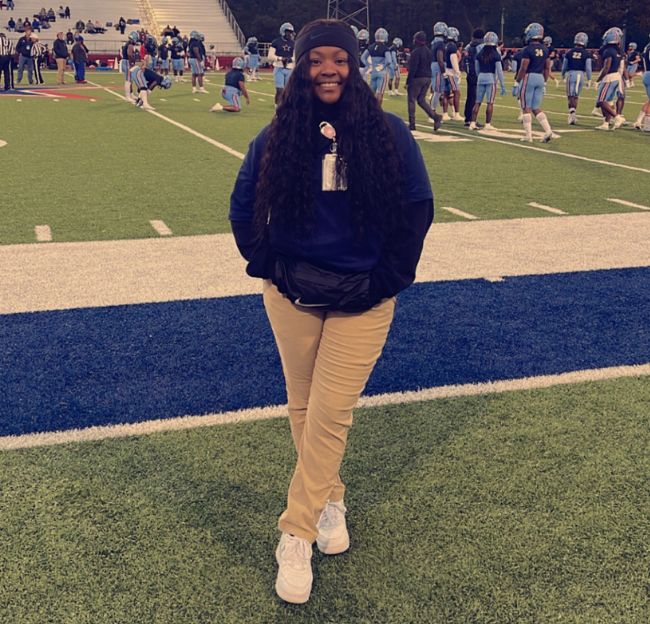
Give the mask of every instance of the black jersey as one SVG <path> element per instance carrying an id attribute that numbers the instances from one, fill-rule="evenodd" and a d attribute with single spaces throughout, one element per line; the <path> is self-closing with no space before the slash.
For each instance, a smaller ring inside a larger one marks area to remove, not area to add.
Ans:
<path id="1" fill-rule="evenodd" d="M 225 75 L 225 86 L 228 86 L 240 89 L 240 83 L 245 82 L 245 78 L 243 72 L 237 69 L 232 69 Z"/>
<path id="2" fill-rule="evenodd" d="M 586 69 L 586 64 L 587 60 L 592 59 L 591 53 L 583 47 L 575 47 L 566 52 L 565 57 L 567 64 L 567 71 L 580 71 L 584 72 Z"/>
<path id="3" fill-rule="evenodd" d="M 524 48 L 522 52 L 522 63 L 524 59 L 528 59 L 529 63 L 527 69 L 527 74 L 538 73 L 542 74 L 544 71 L 546 63 L 546 59 L 548 58 L 548 49 L 543 44 L 538 41 L 533 41 Z"/>
<path id="4" fill-rule="evenodd" d="M 607 59 L 611 59 L 611 64 L 608 73 L 618 73 L 623 59 L 623 55 L 617 45 L 613 44 L 605 46 L 604 50 L 602 48 L 601 59 L 604 67 Z"/>
<path id="5" fill-rule="evenodd" d="M 455 42 L 451 41 L 446 44 L 444 52 L 445 58 L 445 64 L 447 69 L 453 69 L 452 60 L 452 56 L 457 56 L 458 48 Z"/>

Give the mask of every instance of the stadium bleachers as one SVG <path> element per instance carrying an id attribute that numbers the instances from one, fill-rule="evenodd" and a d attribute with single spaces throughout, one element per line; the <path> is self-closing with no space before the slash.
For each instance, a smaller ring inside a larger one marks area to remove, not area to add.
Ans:
<path id="1" fill-rule="evenodd" d="M 124 38 L 115 27 L 121 15 L 127 20 L 138 20 L 139 24 L 127 25 L 126 33 L 134 29 L 146 28 L 158 38 L 161 30 L 168 24 L 177 26 L 182 34 L 188 34 L 193 30 L 198 30 L 205 35 L 206 46 L 212 44 L 219 53 L 240 53 L 242 47 L 218 0 L 190 0 L 180 3 L 175 0 L 147 0 L 143 3 L 136 0 L 112 0 L 108 2 L 101 0 L 69 0 L 62 5 L 69 6 L 71 11 L 71 19 L 59 19 L 58 14 L 59 4 L 43 4 L 42 0 L 16 0 L 16 9 L 12 12 L 4 11 L 0 12 L 0 27 L 13 41 L 21 37 L 20 33 L 9 33 L 6 28 L 10 15 L 17 23 L 22 21 L 27 17 L 31 20 L 44 6 L 46 10 L 51 6 L 57 14 L 56 20 L 49 29 L 42 29 L 39 37 L 42 42 L 48 43 L 54 40 L 58 31 L 74 30 L 77 20 L 98 22 L 105 28 L 108 22 L 113 24 L 102 34 L 93 34 L 83 33 L 86 44 L 91 51 L 105 51 L 112 52 L 118 49 Z M 151 16 L 147 13 L 151 8 Z"/>
<path id="2" fill-rule="evenodd" d="M 179 4 L 177 0 L 148 0 L 153 10 L 158 26 L 162 29 L 168 24 L 173 27 L 175 25 L 184 35 L 196 29 L 205 35 L 206 44 L 213 44 L 218 53 L 240 53 L 242 46 L 222 9 L 218 0 L 186 0 L 182 5 L 182 10 L 179 10 Z"/>
<path id="3" fill-rule="evenodd" d="M 104 34 L 90 34 L 82 33 L 90 50 L 105 48 L 112 49 L 116 46 L 110 42 L 116 42 L 122 39 L 119 30 L 114 29 L 121 16 L 127 20 L 139 20 L 140 23 L 132 28 L 147 27 L 140 5 L 136 0 L 113 0 L 106 2 L 99 0 L 67 0 L 62 6 L 69 6 L 71 11 L 71 19 L 61 19 L 58 15 L 58 8 L 61 2 L 52 5 L 36 0 L 16 0 L 14 12 L 3 11 L 0 15 L 0 25 L 5 33 L 14 40 L 21 36 L 20 33 L 8 33 L 5 29 L 11 15 L 17 23 L 27 17 L 32 19 L 34 14 L 38 14 L 43 6 L 47 10 L 51 6 L 57 14 L 56 21 L 52 23 L 50 29 L 42 29 L 39 37 L 42 42 L 48 42 L 54 40 L 58 31 L 75 30 L 75 25 L 78 20 L 98 22 L 107 29 Z M 112 23 L 113 27 L 106 27 L 106 23 Z"/>

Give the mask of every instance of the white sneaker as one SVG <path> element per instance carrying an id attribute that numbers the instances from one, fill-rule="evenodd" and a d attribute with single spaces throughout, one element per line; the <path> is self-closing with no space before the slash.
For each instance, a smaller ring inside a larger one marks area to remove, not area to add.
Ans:
<path id="1" fill-rule="evenodd" d="M 312 545 L 306 540 L 283 532 L 275 554 L 279 568 L 275 588 L 279 597 L 285 601 L 296 604 L 304 604 L 309 598 L 313 580 L 313 575 L 311 565 Z"/>
<path id="2" fill-rule="evenodd" d="M 474 122 L 470 122 L 469 129 L 473 131 L 478 129 L 476 123 Z"/>
<path id="3" fill-rule="evenodd" d="M 602 117 L 602 113 L 600 109 L 601 108 L 596 107 L 592 110 L 591 115 L 595 116 Z"/>
<path id="4" fill-rule="evenodd" d="M 517 121 L 523 121 L 523 113 L 520 113 L 517 118 Z"/>
<path id="5" fill-rule="evenodd" d="M 455 113 L 453 120 L 458 121 L 464 121 L 464 117 L 458 113 Z"/>
<path id="6" fill-rule="evenodd" d="M 198 90 L 199 93 L 205 94 L 209 94 L 209 93 L 204 87 L 200 87 Z"/>
<path id="7" fill-rule="evenodd" d="M 346 508 L 342 502 L 333 503 L 328 502 L 322 512 L 317 525 L 319 531 L 317 539 L 317 546 L 321 553 L 330 555 L 334 555 L 342 553 L 348 550 L 350 544 L 348 531 L 345 518 Z"/>
<path id="8" fill-rule="evenodd" d="M 198 90 L 196 87 L 192 87 L 192 94 L 196 94 Z"/>
<path id="9" fill-rule="evenodd" d="M 621 115 L 617 115 L 614 120 L 613 129 L 617 129 L 619 128 L 626 123 L 626 119 Z"/>
<path id="10" fill-rule="evenodd" d="M 557 89 L 558 87 L 559 89 L 559 81 L 558 79 L 554 79 L 554 81 Z"/>
<path id="11" fill-rule="evenodd" d="M 610 130 L 610 127 L 608 122 L 606 120 L 604 123 L 599 126 L 596 126 L 595 129 L 602 130 Z"/>
<path id="12" fill-rule="evenodd" d="M 450 121 L 451 119 L 451 118 L 448 113 L 443 113 L 442 118 L 443 121 Z"/>
<path id="13" fill-rule="evenodd" d="M 491 124 L 490 123 L 486 123 L 483 129 L 486 131 L 496 131 L 497 129 Z"/>
<path id="14" fill-rule="evenodd" d="M 212 107 L 210 108 L 210 112 L 214 112 L 221 111 L 223 110 L 223 106 L 219 103 L 217 103 Z"/>
<path id="15" fill-rule="evenodd" d="M 532 143 L 533 143 L 533 139 L 532 136 L 525 136 L 520 139 L 521 142 Z"/>

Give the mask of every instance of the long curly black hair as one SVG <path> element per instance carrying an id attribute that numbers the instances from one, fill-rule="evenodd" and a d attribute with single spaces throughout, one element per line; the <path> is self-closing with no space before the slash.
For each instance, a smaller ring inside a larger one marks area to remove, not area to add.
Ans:
<path id="1" fill-rule="evenodd" d="M 347 178 L 355 230 L 360 237 L 370 229 L 384 237 L 388 236 L 398 221 L 404 197 L 402 167 L 391 128 L 374 94 L 361 77 L 356 59 L 349 58 L 350 73 L 340 100 L 336 105 L 336 119 L 338 152 L 347 165 Z M 309 71 L 309 54 L 305 54 L 297 63 L 285 89 L 282 100 L 269 127 L 257 183 L 254 221 L 256 232 L 261 236 L 270 211 L 272 222 L 305 234 L 313 227 L 312 169 L 314 154 L 319 138 L 317 130 L 323 105 L 314 94 Z M 333 20 L 315 20 L 304 27 L 304 33 Z"/>

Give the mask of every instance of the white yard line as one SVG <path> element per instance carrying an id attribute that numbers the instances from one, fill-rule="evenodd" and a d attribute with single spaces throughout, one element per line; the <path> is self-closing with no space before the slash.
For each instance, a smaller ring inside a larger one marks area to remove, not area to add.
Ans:
<path id="1" fill-rule="evenodd" d="M 464 218 L 470 220 L 475 220 L 479 219 L 479 217 L 455 208 L 446 206 L 443 206 L 442 209 L 450 213 Z"/>
<path id="2" fill-rule="evenodd" d="M 264 407 L 205 415 L 147 421 L 141 423 L 107 426 L 99 426 L 60 432 L 30 434 L 22 436 L 10 436 L 0 437 L 0 451 L 21 449 L 135 436 L 212 426 L 287 417 L 287 405 L 275 405 Z M 559 374 L 489 382 L 436 387 L 420 390 L 361 397 L 357 407 L 363 408 L 412 403 L 439 399 L 548 388 L 556 386 L 650 375 L 650 364 L 614 367 L 575 371 Z"/>
<path id="3" fill-rule="evenodd" d="M 498 139 L 490 138 L 479 133 L 471 133 L 448 130 L 443 127 L 438 131 L 460 136 L 473 138 L 518 148 L 540 152 L 546 154 L 584 161 L 602 165 L 650 174 L 650 169 L 641 168 L 603 160 L 594 159 L 574 154 L 556 151 L 551 149 L 536 147 L 526 144 Z M 421 127 L 430 129 L 430 127 L 423 124 L 415 124 Z"/>
<path id="4" fill-rule="evenodd" d="M 560 209 L 549 206 L 535 202 L 529 202 L 528 205 L 534 208 L 537 208 L 554 214 L 563 215 L 568 214 Z"/>
<path id="5" fill-rule="evenodd" d="M 46 225 L 36 225 L 35 228 L 35 234 L 37 242 L 52 242 L 52 235 L 50 226 Z"/>
<path id="6" fill-rule="evenodd" d="M 246 276 L 245 266 L 231 234 L 214 235 L 158 237 L 134 240 L 7 245 L 0 245 L 0 314 L 148 303 L 259 294 L 262 281 Z M 426 239 L 416 278 L 417 282 L 453 281 L 498 276 L 508 277 L 650 266 L 650 211 L 618 211 L 613 214 L 527 218 L 495 220 L 456 220 L 445 223 L 434 223 Z"/>
<path id="7" fill-rule="evenodd" d="M 650 206 L 647 206 L 628 201 L 615 198 L 606 198 L 607 201 L 619 204 L 630 207 L 637 208 L 643 210 L 650 210 Z"/>
<path id="8" fill-rule="evenodd" d="M 162 236 L 172 236 L 172 230 L 161 220 L 150 220 L 150 224 L 157 233 Z"/>
<path id="9" fill-rule="evenodd" d="M 189 133 L 196 137 L 201 139 L 218 148 L 242 160 L 244 159 L 245 155 L 224 144 L 217 141 L 199 132 L 156 111 L 145 111 Z M 126 98 L 122 95 L 108 88 L 98 84 L 88 81 L 91 85 L 100 87 L 100 88 L 126 102 Z"/>

